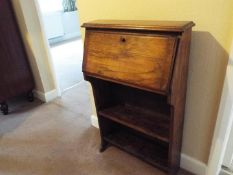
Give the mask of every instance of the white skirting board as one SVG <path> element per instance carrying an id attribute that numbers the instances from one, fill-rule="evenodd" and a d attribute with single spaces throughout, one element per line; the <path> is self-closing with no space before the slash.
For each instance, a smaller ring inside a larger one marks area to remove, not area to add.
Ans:
<path id="1" fill-rule="evenodd" d="M 222 167 L 221 171 L 220 171 L 219 175 L 233 175 L 233 172 L 229 169 L 225 167 Z"/>
<path id="2" fill-rule="evenodd" d="M 206 173 L 207 165 L 194 158 L 191 157 L 183 153 L 181 155 L 181 162 L 180 164 L 181 168 L 182 168 L 196 175 L 205 175 Z M 92 125 L 97 128 L 99 128 L 99 126 L 97 116 L 93 115 L 92 114 L 91 119 Z"/>
<path id="3" fill-rule="evenodd" d="M 200 161 L 183 153 L 181 155 L 181 160 L 180 167 L 194 174 L 199 175 L 206 175 L 206 173 L 207 165 Z"/>
<path id="4" fill-rule="evenodd" d="M 51 91 L 50 91 L 46 93 L 45 93 L 38 91 L 34 91 L 35 97 L 39 99 L 44 102 L 49 102 L 53 100 L 58 97 L 58 93 L 56 89 L 55 89 Z"/>

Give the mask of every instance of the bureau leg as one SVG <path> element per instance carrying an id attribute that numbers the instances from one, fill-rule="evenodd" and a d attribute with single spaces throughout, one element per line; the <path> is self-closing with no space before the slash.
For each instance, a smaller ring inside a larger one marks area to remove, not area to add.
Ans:
<path id="1" fill-rule="evenodd" d="M 33 102 L 34 100 L 34 95 L 32 91 L 29 91 L 27 95 L 27 98 L 29 102 Z"/>
<path id="2" fill-rule="evenodd" d="M 108 143 L 105 141 L 103 140 L 101 141 L 100 152 L 104 152 L 107 148 L 108 147 Z"/>
<path id="3" fill-rule="evenodd" d="M 2 102 L 4 103 L 1 103 L 1 110 L 5 116 L 6 115 L 10 112 L 9 111 L 8 106 L 6 102 Z"/>

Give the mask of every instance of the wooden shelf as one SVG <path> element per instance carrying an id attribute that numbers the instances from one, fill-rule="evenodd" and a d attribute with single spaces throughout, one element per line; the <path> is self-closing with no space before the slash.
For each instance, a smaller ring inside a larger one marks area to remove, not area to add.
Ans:
<path id="1" fill-rule="evenodd" d="M 164 113 L 148 110 L 130 105 L 124 104 L 125 105 L 121 105 L 115 106 L 102 110 L 99 111 L 99 115 L 121 124 L 135 130 L 140 132 L 157 139 L 164 142 L 169 143 L 169 126 L 170 124 L 169 115 Z"/>
<path id="2" fill-rule="evenodd" d="M 165 171 L 169 171 L 168 164 L 168 146 L 163 145 L 149 140 L 147 139 L 134 134 L 128 131 L 120 130 L 117 131 L 104 137 L 105 140 L 109 143 L 133 155 Z"/>

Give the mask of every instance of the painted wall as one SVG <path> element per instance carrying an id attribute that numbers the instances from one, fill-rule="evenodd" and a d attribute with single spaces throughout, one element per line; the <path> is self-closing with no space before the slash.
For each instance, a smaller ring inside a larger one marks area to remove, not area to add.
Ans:
<path id="1" fill-rule="evenodd" d="M 209 159 L 209 166 L 207 170 L 208 175 L 219 175 L 220 170 L 222 165 L 228 166 L 230 164 L 230 160 L 232 155 L 232 146 L 230 145 L 232 142 L 233 137 L 231 136 L 230 132 L 233 128 L 233 41 L 232 39 L 232 44 L 229 62 L 228 63 L 227 68 L 221 100 L 221 101 L 219 109 L 218 116 L 215 129 L 214 136 L 212 144 L 211 151 Z M 232 29 L 232 33 L 233 35 L 233 31 Z"/>
<path id="2" fill-rule="evenodd" d="M 49 57 L 50 57 L 46 43 L 47 42 L 45 39 L 44 33 L 41 28 L 41 24 L 39 19 L 40 19 L 37 13 L 36 3 L 32 0 L 13 0 L 13 4 L 17 18 L 23 38 L 26 48 L 26 49 L 32 69 L 36 83 L 36 90 L 40 92 L 45 93 L 55 89 L 55 83 L 52 73 L 51 68 L 49 65 Z"/>
<path id="3" fill-rule="evenodd" d="M 102 0 L 77 0 L 80 16 L 81 24 L 88 21 L 98 19 L 119 19 L 142 20 L 193 20 L 196 24 L 192 37 L 189 72 L 187 99 L 183 143 L 182 152 L 207 164 L 215 124 L 217 116 L 219 103 L 221 95 L 224 78 L 229 55 L 230 45 L 232 34 L 230 30 L 233 20 L 232 21 L 233 13 L 233 0 L 178 0 L 174 1 L 154 0 L 120 0 L 116 1 Z M 84 35 L 84 30 L 82 29 L 83 37 Z"/>

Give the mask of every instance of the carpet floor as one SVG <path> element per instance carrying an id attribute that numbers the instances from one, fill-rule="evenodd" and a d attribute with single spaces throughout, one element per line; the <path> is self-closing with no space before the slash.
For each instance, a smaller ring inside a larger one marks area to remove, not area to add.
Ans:
<path id="1" fill-rule="evenodd" d="M 21 99 L 16 100 L 10 103 L 10 113 L 7 117 L 0 114 L 0 175 L 164 175 L 166 174 L 136 158 L 114 147 L 109 147 L 105 152 L 101 153 L 99 151 L 100 138 L 98 129 L 92 127 L 90 121 L 91 109 L 88 92 L 88 87 L 86 82 L 82 81 L 79 85 L 70 90 L 65 92 L 63 96 L 49 103 L 45 104 L 37 100 L 32 103 L 29 103 Z M 181 170 L 179 175 L 189 175 L 189 173 Z"/>

